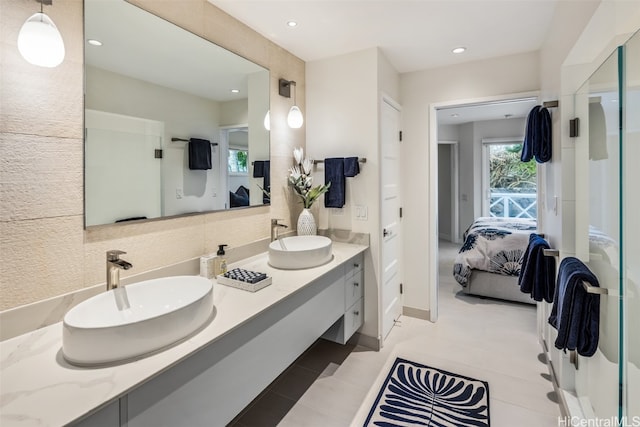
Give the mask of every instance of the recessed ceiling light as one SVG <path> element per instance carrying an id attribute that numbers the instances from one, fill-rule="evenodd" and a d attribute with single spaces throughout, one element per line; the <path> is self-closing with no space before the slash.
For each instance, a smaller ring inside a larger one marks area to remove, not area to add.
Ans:
<path id="1" fill-rule="evenodd" d="M 466 47 L 457 47 L 452 50 L 453 53 L 458 54 L 462 53 L 466 51 Z"/>
<path id="2" fill-rule="evenodd" d="M 231 89 L 231 92 L 234 93 L 238 93 L 241 91 L 237 89 Z"/>
<path id="3" fill-rule="evenodd" d="M 101 46 L 104 44 L 98 40 L 92 39 L 88 39 L 87 41 L 90 45 L 97 46 Z"/>
<path id="4" fill-rule="evenodd" d="M 287 22 L 287 25 L 290 27 L 295 27 L 299 24 L 295 21 L 291 20 Z"/>
<path id="5" fill-rule="evenodd" d="M 458 113 L 455 113 L 451 114 L 451 117 L 456 118 L 460 116 Z"/>

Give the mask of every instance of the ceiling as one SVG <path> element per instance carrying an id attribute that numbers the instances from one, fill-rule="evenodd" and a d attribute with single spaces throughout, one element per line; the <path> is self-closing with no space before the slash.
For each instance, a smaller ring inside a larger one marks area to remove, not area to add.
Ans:
<path id="1" fill-rule="evenodd" d="M 495 57 L 538 50 L 544 41 L 558 0 L 208 0 L 215 5 L 306 62 L 318 60 L 378 46 L 398 72 L 402 73 Z M 450 51 L 457 46 L 465 46 L 468 51 L 456 55 Z M 293 19 L 299 24 L 293 29 L 286 24 Z"/>

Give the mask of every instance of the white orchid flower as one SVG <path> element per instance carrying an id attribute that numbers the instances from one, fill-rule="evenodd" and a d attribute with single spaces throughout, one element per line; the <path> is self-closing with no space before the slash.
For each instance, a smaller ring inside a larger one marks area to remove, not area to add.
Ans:
<path id="1" fill-rule="evenodd" d="M 300 178 L 302 174 L 297 166 L 295 166 L 290 168 L 289 167 L 289 171 L 290 179 L 295 182 L 296 181 Z"/>
<path id="2" fill-rule="evenodd" d="M 296 161 L 296 164 L 301 164 L 303 160 L 304 156 L 304 150 L 302 147 L 298 147 L 293 150 L 293 154 Z"/>
<path id="3" fill-rule="evenodd" d="M 312 169 L 313 161 L 307 158 L 308 159 L 304 159 L 302 163 L 302 168 L 305 174 L 309 175 L 310 174 L 311 174 Z"/>

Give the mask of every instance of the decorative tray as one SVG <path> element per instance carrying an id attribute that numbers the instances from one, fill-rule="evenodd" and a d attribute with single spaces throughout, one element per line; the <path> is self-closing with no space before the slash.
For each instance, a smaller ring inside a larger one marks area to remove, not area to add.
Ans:
<path id="1" fill-rule="evenodd" d="M 216 277 L 217 283 L 219 283 L 244 290 L 254 292 L 263 288 L 271 284 L 272 282 L 272 278 L 263 273 L 237 268 L 236 268 Z"/>

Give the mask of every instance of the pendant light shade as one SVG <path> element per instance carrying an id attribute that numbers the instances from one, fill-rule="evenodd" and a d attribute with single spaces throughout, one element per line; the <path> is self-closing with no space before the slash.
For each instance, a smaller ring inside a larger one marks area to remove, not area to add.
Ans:
<path id="1" fill-rule="evenodd" d="M 19 33 L 18 40 L 18 47 L 19 51 L 25 60 L 34 65 L 51 68 L 57 66 L 63 61 L 65 54 L 65 49 L 63 40 L 57 28 L 51 19 L 45 13 L 34 13 L 23 25 Z"/>
<path id="2" fill-rule="evenodd" d="M 270 131 L 270 109 L 266 114 L 264 118 L 264 126 L 266 130 Z"/>
<path id="3" fill-rule="evenodd" d="M 300 109 L 297 105 L 293 105 L 290 110 L 288 114 L 287 120 L 289 127 L 294 128 L 298 128 L 302 127 L 304 121 L 302 113 Z"/>

